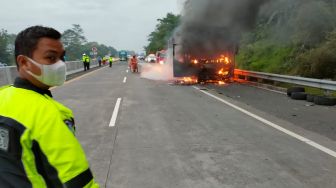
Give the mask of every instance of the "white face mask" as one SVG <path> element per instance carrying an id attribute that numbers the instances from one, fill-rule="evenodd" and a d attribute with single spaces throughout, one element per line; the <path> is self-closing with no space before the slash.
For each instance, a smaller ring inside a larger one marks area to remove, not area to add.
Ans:
<path id="1" fill-rule="evenodd" d="M 37 75 L 31 72 L 32 71 L 27 71 L 27 72 L 39 81 L 49 86 L 58 86 L 63 85 L 66 79 L 66 64 L 61 60 L 60 60 L 55 63 L 50 65 L 40 64 L 28 57 L 26 58 L 28 58 L 30 62 L 39 67 L 41 71 L 41 75 Z"/>

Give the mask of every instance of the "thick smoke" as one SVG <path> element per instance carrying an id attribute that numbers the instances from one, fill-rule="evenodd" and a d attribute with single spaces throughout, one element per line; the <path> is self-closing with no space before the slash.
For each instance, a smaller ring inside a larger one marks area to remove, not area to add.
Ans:
<path id="1" fill-rule="evenodd" d="M 213 57 L 228 51 L 233 52 L 236 50 L 242 33 L 247 31 L 254 26 L 260 7 L 268 0 L 187 0 L 185 3 L 183 12 L 181 25 L 176 31 L 174 38 L 177 44 L 177 53 L 181 55 L 184 54 L 188 54 L 194 57 L 203 58 L 208 58 Z"/>
<path id="2" fill-rule="evenodd" d="M 334 0 L 273 0 L 261 9 L 260 20 L 265 20 L 267 28 L 269 29 L 268 39 L 271 40 L 277 44 L 289 44 L 293 42 L 303 44 L 308 47 L 319 43 L 325 39 L 325 35 L 333 30 L 336 22 L 335 13 L 336 1 Z"/>

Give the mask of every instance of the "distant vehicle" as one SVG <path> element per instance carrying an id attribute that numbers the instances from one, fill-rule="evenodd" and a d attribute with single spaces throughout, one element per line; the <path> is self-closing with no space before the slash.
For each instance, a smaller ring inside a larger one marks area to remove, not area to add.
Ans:
<path id="1" fill-rule="evenodd" d="M 157 51 L 156 53 L 156 57 L 157 59 L 156 58 L 157 63 L 162 64 L 164 64 L 166 61 L 166 50 L 160 50 L 162 51 Z"/>
<path id="2" fill-rule="evenodd" d="M 142 55 L 140 55 L 136 57 L 138 58 L 136 59 L 141 60 L 145 60 L 145 57 Z"/>
<path id="3" fill-rule="evenodd" d="M 149 54 L 146 58 L 146 62 L 151 63 L 156 63 L 157 60 L 155 54 Z"/>
<path id="4" fill-rule="evenodd" d="M 128 57 L 127 51 L 121 50 L 123 51 L 119 51 L 119 57 L 120 61 L 127 61 L 127 55 Z"/>
<path id="5" fill-rule="evenodd" d="M 6 67 L 7 65 L 8 64 L 2 63 L 0 61 L 0 67 Z"/>

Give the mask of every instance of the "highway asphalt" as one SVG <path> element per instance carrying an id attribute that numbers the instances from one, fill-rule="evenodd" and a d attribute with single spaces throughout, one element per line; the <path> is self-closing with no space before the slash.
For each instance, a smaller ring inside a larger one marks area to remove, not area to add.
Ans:
<path id="1" fill-rule="evenodd" d="M 139 74 L 127 72 L 126 62 L 117 62 L 112 68 L 106 67 L 91 72 L 71 80 L 61 87 L 52 90 L 55 98 L 73 110 L 77 127 L 77 135 L 86 153 L 95 177 L 102 187 L 121 188 L 236 188 L 244 187 L 255 188 L 282 188 L 286 187 L 305 188 L 336 188 L 336 143 L 333 135 L 326 130 L 321 131 L 311 123 L 321 117 L 320 123 L 325 129 L 334 128 L 333 117 L 325 114 L 335 114 L 335 107 L 329 108 L 310 106 L 313 110 L 306 110 L 307 104 L 294 101 L 282 102 L 287 100 L 285 95 L 238 84 L 222 86 L 181 86 L 161 81 L 155 81 L 142 78 Z M 311 119 L 295 120 L 303 114 L 309 115 Z M 281 105 L 287 105 L 288 112 L 283 112 Z M 115 106 L 120 98 L 120 108 Z M 116 118 L 114 127 L 113 114 Z"/>

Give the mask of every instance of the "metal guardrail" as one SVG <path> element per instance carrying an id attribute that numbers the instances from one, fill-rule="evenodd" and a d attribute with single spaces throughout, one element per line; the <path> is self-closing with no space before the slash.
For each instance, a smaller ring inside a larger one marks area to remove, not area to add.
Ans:
<path id="1" fill-rule="evenodd" d="M 336 81 L 325 80 L 308 78 L 292 76 L 274 74 L 250 71 L 235 69 L 235 78 L 240 79 L 242 78 L 239 77 L 243 76 L 244 78 L 242 79 L 246 80 L 249 80 L 249 78 L 256 78 L 281 82 L 287 83 L 300 85 L 302 86 L 306 86 L 327 90 L 336 91 Z"/>
<path id="2" fill-rule="evenodd" d="M 7 66 L 5 67 L 0 67 L 0 87 L 5 85 L 12 84 L 14 80 L 18 75 L 17 69 L 16 66 Z M 80 61 L 68 61 L 70 62 L 66 62 L 67 70 L 67 76 L 69 75 L 83 71 L 83 63 Z M 91 63 L 91 67 L 97 67 L 98 65 L 98 63 L 97 62 L 93 60 Z"/>

